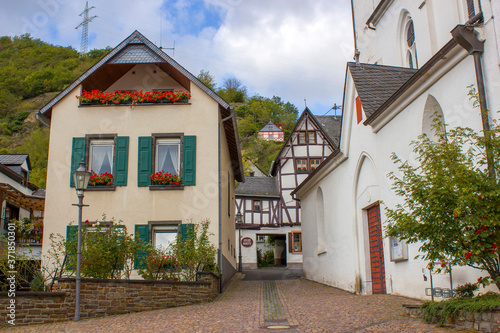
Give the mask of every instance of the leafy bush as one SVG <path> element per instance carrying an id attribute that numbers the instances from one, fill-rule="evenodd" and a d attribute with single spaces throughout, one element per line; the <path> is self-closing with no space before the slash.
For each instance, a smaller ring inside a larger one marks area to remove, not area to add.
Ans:
<path id="1" fill-rule="evenodd" d="M 177 272 L 177 266 L 178 262 L 176 257 L 174 255 L 170 255 L 168 250 L 165 251 L 161 249 L 150 247 L 148 253 L 147 259 L 144 268 L 139 270 L 140 276 L 147 280 L 178 280 Z"/>
<path id="2" fill-rule="evenodd" d="M 148 254 L 148 261 L 145 268 L 140 270 L 139 273 L 144 279 L 161 279 L 191 281 L 195 281 L 197 273 L 205 271 L 217 271 L 216 259 L 217 249 L 209 240 L 209 236 L 214 234 L 207 232 L 211 221 L 207 219 L 198 224 L 191 224 L 194 228 L 188 228 L 187 238 L 183 240 L 182 235 L 178 235 L 176 241 L 170 245 L 168 249 L 149 249 Z"/>
<path id="3" fill-rule="evenodd" d="M 473 298 L 454 298 L 439 302 L 425 302 L 421 307 L 423 314 L 423 319 L 428 323 L 436 322 L 442 325 L 446 322 L 453 322 L 460 316 L 466 313 L 472 314 L 479 313 L 492 309 L 500 305 L 500 296 L 496 293 L 489 293 L 477 296 Z"/>
<path id="4" fill-rule="evenodd" d="M 478 290 L 480 286 L 476 283 L 472 284 L 473 283 L 466 283 L 466 284 L 458 286 L 454 291 L 454 297 L 462 298 L 465 297 L 471 298 L 474 297 L 474 292 Z"/>
<path id="5" fill-rule="evenodd" d="M 44 291 L 44 283 L 34 282 L 40 277 L 40 260 L 33 260 L 34 255 L 29 245 L 23 246 L 23 251 L 16 252 L 15 263 L 11 260 L 10 261 L 7 255 L 0 256 L 0 290 L 3 291 L 9 290 L 10 286 L 10 281 L 6 279 L 12 275 L 11 271 L 15 271 L 15 289 L 19 291 Z M 0 242 L 8 243 L 4 236 L 0 236 Z M 15 269 L 12 269 L 13 262 L 15 265 Z"/>
<path id="6" fill-rule="evenodd" d="M 269 267 L 274 266 L 274 250 L 268 250 L 263 253 L 261 249 L 257 249 L 257 259 L 258 267 Z"/>
<path id="7" fill-rule="evenodd" d="M 128 234 L 126 227 L 122 225 L 120 220 L 117 224 L 113 218 L 109 226 L 101 223 L 97 221 L 92 223 L 85 221 L 82 226 L 82 250 L 81 273 L 82 277 L 110 279 L 130 278 L 130 274 L 133 268 L 132 263 L 135 254 L 140 250 L 146 250 L 147 244 L 143 244 L 140 240 L 136 240 L 132 235 Z M 66 239 L 65 247 L 68 254 L 66 267 L 70 267 L 74 272 L 76 269 L 77 236 Z"/>

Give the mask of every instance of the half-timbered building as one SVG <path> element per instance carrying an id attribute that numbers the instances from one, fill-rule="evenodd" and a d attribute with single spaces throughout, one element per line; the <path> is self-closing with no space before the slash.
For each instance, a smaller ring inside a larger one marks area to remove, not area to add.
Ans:
<path id="1" fill-rule="evenodd" d="M 292 198 L 291 193 L 307 176 L 311 172 L 316 169 L 325 158 L 337 149 L 340 132 L 340 116 L 314 116 L 307 107 L 298 120 L 296 126 L 282 147 L 271 167 L 269 177 L 246 177 L 246 183 L 239 185 L 236 189 L 236 212 L 242 215 L 242 222 L 237 224 L 237 237 L 244 239 L 242 251 L 242 268 L 257 268 L 257 243 L 262 240 L 264 236 L 272 235 L 275 241 L 274 248 L 275 262 L 286 263 L 287 267 L 302 267 L 302 245 L 300 207 L 299 202 Z"/>
<path id="2" fill-rule="evenodd" d="M 282 142 L 284 141 L 284 133 L 283 129 L 282 129 L 271 122 L 269 122 L 260 130 L 259 131 L 258 136 L 267 141 L 271 141 Z"/>

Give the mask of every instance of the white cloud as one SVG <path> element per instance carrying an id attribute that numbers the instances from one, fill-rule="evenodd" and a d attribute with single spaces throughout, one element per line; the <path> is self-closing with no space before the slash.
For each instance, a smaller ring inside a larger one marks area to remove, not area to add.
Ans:
<path id="1" fill-rule="evenodd" d="M 323 114 L 334 103 L 341 104 L 346 62 L 352 60 L 352 35 L 350 5 L 349 0 L 319 0 L 315 1 L 279 0 L 270 1 L 266 0 L 204 0 L 207 9 L 217 12 L 222 20 L 220 26 L 203 28 L 195 33 L 185 34 L 191 29 L 179 29 L 190 21 L 199 27 L 205 18 L 200 12 L 189 17 L 189 10 L 172 18 L 172 12 L 185 8 L 187 0 L 150 0 L 146 2 L 132 0 L 89 2 L 96 7 L 90 14 L 99 16 L 89 26 L 90 48 L 114 47 L 136 29 L 156 44 L 160 45 L 160 17 L 163 12 L 162 31 L 163 47 L 172 47 L 174 40 L 176 44 L 175 59 L 195 75 L 202 69 L 209 70 L 220 84 L 227 75 L 234 75 L 246 85 L 250 92 L 269 97 L 276 95 L 295 104 L 301 112 L 304 106 L 304 97 L 314 113 Z M 0 15 L 0 35 L 18 35 L 29 31 L 33 36 L 57 45 L 80 47 L 81 30 L 73 29 L 82 21 L 80 15 L 85 5 L 85 1 L 57 0 L 25 0 L 22 7 L 12 2 L 3 3 Z"/>

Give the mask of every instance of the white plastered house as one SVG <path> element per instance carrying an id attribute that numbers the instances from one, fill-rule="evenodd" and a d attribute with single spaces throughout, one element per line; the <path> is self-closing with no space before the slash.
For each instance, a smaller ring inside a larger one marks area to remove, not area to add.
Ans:
<path id="1" fill-rule="evenodd" d="M 234 180 L 244 181 L 234 112 L 227 103 L 190 73 L 141 34 L 135 31 L 39 111 L 38 118 L 50 128 L 50 136 L 45 213 L 44 252 L 48 251 L 49 235 L 56 232 L 64 236 L 75 230 L 67 224 L 77 221 L 77 208 L 71 205 L 78 202 L 72 182 L 72 174 L 81 160 L 98 175 L 107 172 L 113 175 L 113 181 L 103 186 L 88 186 L 84 199 L 83 220 L 100 221 L 103 213 L 110 219 L 122 220 L 128 231 L 156 246 L 165 245 L 178 234 L 186 223 L 210 219 L 211 242 L 219 249 L 218 261 L 226 282 L 235 272 L 234 205 Z M 84 92 L 94 90 L 112 93 L 117 91 L 136 92 L 162 92 L 183 91 L 190 94 L 190 99 L 138 104 L 106 103 L 100 105 L 85 105 L 76 98 Z M 182 183 L 174 186 L 158 186 L 150 180 L 151 175 L 160 171 L 169 172 L 182 177 Z"/>

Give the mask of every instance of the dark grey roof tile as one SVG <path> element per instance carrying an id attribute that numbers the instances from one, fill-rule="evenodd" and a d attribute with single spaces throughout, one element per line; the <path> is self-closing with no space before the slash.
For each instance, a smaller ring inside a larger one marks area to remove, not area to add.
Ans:
<path id="1" fill-rule="evenodd" d="M 245 177 L 245 183 L 241 183 L 236 187 L 235 191 L 236 195 L 241 195 L 270 196 L 275 196 L 279 197 L 279 190 L 276 178 L 272 177 Z"/>
<path id="2" fill-rule="evenodd" d="M 143 44 L 129 44 L 108 62 L 114 64 L 118 64 L 133 63 L 131 64 L 140 63 L 160 63 L 164 60 L 149 48 Z"/>
<path id="3" fill-rule="evenodd" d="M 21 165 L 25 162 L 29 155 L 25 154 L 0 154 L 0 163 L 6 165 Z"/>
<path id="4" fill-rule="evenodd" d="M 342 117 L 340 116 L 315 116 L 315 117 L 322 127 L 326 133 L 335 143 L 338 147 L 338 145 L 340 141 L 341 121 Z"/>
<path id="5" fill-rule="evenodd" d="M 349 62 L 348 67 L 351 74 L 363 108 L 367 117 L 369 117 L 407 81 L 414 75 L 417 70 L 408 68 L 370 64 Z"/>

